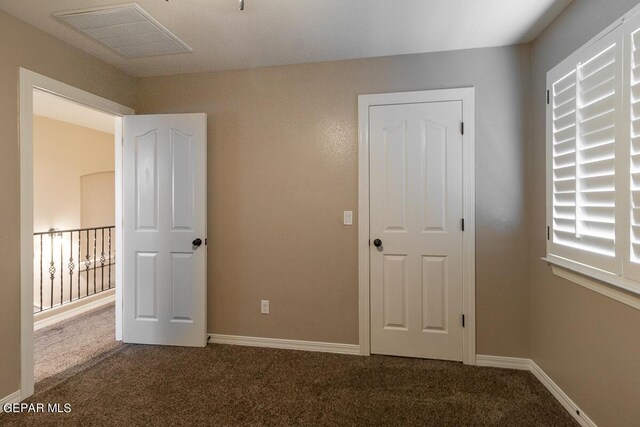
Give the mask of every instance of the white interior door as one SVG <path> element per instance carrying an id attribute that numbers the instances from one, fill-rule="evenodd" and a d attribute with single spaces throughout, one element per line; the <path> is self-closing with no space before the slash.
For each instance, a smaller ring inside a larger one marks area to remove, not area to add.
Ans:
<path id="1" fill-rule="evenodd" d="M 370 167 L 370 300 L 371 353 L 463 361 L 463 278 L 462 267 L 463 234 L 462 227 L 463 210 L 462 101 L 373 106 L 369 109 Z"/>
<path id="2" fill-rule="evenodd" d="M 145 115 L 124 117 L 123 126 L 124 145 L 123 155 L 123 342 L 133 343 L 196 346 L 206 346 L 206 114 L 177 114 L 173 115 Z"/>

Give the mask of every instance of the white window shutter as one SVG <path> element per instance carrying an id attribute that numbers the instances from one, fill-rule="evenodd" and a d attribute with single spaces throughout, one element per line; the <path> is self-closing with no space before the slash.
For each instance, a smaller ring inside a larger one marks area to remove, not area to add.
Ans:
<path id="1" fill-rule="evenodd" d="M 616 48 L 614 44 L 578 67 L 577 154 L 577 183 L 576 235 L 581 241 L 581 246 L 587 250 L 615 257 L 615 209 L 615 166 L 616 86 Z"/>
<path id="2" fill-rule="evenodd" d="M 622 76 L 620 64 L 622 60 L 620 44 L 614 41 L 603 39 L 581 53 L 572 70 L 551 82 L 550 105 L 551 110 L 552 168 L 551 201 L 552 205 L 550 253 L 574 261 L 617 274 L 621 273 L 620 251 L 616 249 L 616 224 L 618 215 L 616 203 L 616 129 L 622 98 L 620 87 Z"/>
<path id="3" fill-rule="evenodd" d="M 555 82 L 552 87 L 552 97 L 551 102 L 553 114 L 553 230 L 557 242 L 574 241 L 576 233 L 576 118 L 576 74 L 575 70 L 566 76 Z"/>
<path id="4" fill-rule="evenodd" d="M 551 262 L 640 295 L 640 5 L 547 73 L 548 102 L 547 111 L 547 260 Z"/>
<path id="5" fill-rule="evenodd" d="M 635 281 L 640 281 L 640 18 L 636 18 L 627 23 L 628 27 L 626 32 L 627 54 L 628 61 L 626 78 L 629 85 L 628 94 L 625 100 L 628 107 L 628 123 L 629 135 L 628 160 L 629 169 L 629 215 L 628 236 L 629 240 L 627 256 L 624 266 L 624 276 Z"/>

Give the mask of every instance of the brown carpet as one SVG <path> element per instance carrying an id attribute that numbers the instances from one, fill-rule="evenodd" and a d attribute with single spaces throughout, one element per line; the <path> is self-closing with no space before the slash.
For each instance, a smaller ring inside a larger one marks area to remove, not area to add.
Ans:
<path id="1" fill-rule="evenodd" d="M 467 366 L 458 363 L 379 356 L 365 357 L 220 345 L 211 345 L 201 349 L 117 344 L 76 369 L 62 381 L 45 390 L 39 389 L 27 402 L 70 403 L 73 410 L 67 414 L 0 414 L 0 425 L 186 425 L 387 425 L 472 426 L 494 425 L 513 426 L 562 426 L 576 425 L 571 417 L 529 372 Z M 78 334 L 78 340 L 88 339 Z"/>
<path id="2" fill-rule="evenodd" d="M 36 393 L 45 391 L 93 365 L 98 363 L 121 345 L 115 339 L 115 307 L 113 303 L 68 320 L 57 323 L 34 332 L 34 376 L 36 383 L 35 389 Z"/>

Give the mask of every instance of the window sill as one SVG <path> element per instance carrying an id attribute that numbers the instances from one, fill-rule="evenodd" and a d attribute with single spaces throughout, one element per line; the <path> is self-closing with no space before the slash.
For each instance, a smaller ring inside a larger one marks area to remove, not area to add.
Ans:
<path id="1" fill-rule="evenodd" d="M 550 265 L 554 274 L 596 292 L 634 308 L 640 310 L 640 289 L 630 281 L 619 276 L 600 270 L 596 269 L 562 258 L 551 255 L 541 258 Z"/>

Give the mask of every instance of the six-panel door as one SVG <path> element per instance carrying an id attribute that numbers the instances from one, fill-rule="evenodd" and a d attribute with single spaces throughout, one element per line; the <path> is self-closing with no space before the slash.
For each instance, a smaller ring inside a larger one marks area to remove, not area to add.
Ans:
<path id="1" fill-rule="evenodd" d="M 123 124 L 123 246 L 124 250 L 123 263 L 123 341 L 130 343 L 200 346 L 206 345 L 206 188 L 206 114 L 178 114 L 174 115 L 157 115 L 125 116 Z M 197 238 L 202 241 L 200 246 L 195 245 Z"/>
<path id="2" fill-rule="evenodd" d="M 456 101 L 396 105 L 374 106 L 370 108 L 369 134 L 370 142 L 370 238 L 382 240 L 381 246 L 370 245 L 371 353 L 463 361 L 462 301 L 462 235 L 461 224 L 463 208 L 462 139 L 461 131 L 462 102 Z"/>

